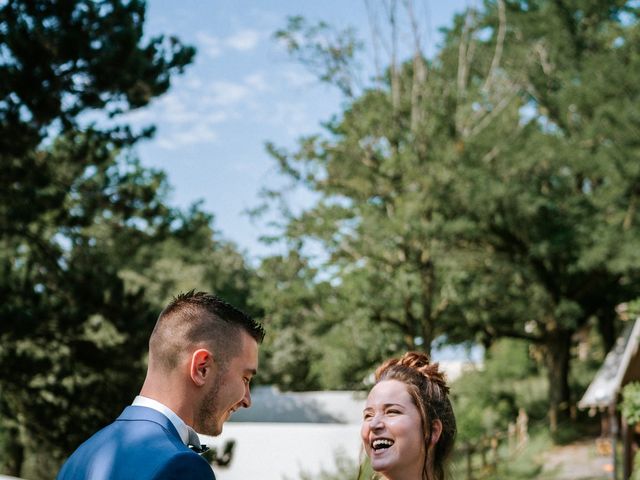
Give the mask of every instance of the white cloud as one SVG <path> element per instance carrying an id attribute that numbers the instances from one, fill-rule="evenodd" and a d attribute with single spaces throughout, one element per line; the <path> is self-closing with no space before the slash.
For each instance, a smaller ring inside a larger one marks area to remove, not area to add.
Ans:
<path id="1" fill-rule="evenodd" d="M 220 39 L 204 32 L 199 32 L 196 34 L 196 38 L 199 43 L 199 47 L 203 50 L 204 54 L 212 58 L 216 58 L 222 54 L 223 46 L 221 43 Z"/>
<path id="2" fill-rule="evenodd" d="M 127 122 L 137 126 L 153 123 L 156 119 L 154 114 L 150 108 L 144 108 L 142 109 L 138 109 L 126 114 L 125 114 L 124 118 Z"/>
<path id="3" fill-rule="evenodd" d="M 258 91 L 263 91 L 267 89 L 267 84 L 262 73 L 255 73 L 250 75 L 249 75 L 244 78 L 244 82 L 247 86 L 252 88 Z"/>
<path id="4" fill-rule="evenodd" d="M 220 111 L 213 111 L 207 113 L 201 114 L 198 118 L 203 122 L 210 125 L 214 125 L 222 123 L 235 117 L 228 112 Z"/>
<path id="5" fill-rule="evenodd" d="M 226 39 L 225 44 L 231 48 L 240 51 L 246 51 L 255 48 L 259 41 L 260 37 L 260 33 L 255 30 L 245 29 L 234 34 Z"/>
<path id="6" fill-rule="evenodd" d="M 216 82 L 213 82 L 203 94 L 201 100 L 202 104 L 206 104 L 207 106 L 226 107 L 239 103 L 247 99 L 251 92 L 251 90 L 244 84 L 225 81 L 220 81 Z"/>
<path id="7" fill-rule="evenodd" d="M 281 125 L 281 129 L 286 132 L 289 136 L 296 137 L 313 132 L 317 125 L 310 119 L 308 108 L 304 105 L 299 103 L 283 102 L 278 102 L 268 111 L 268 121 L 273 125 Z"/>
<path id="8" fill-rule="evenodd" d="M 216 37 L 206 32 L 197 32 L 196 37 L 199 47 L 205 55 L 211 58 L 216 58 L 220 56 L 227 50 L 232 50 L 244 52 L 252 50 L 257 46 L 262 35 L 258 30 L 245 29 L 237 32 L 225 38 Z"/>
<path id="9" fill-rule="evenodd" d="M 187 101 L 178 95 L 168 95 L 162 99 L 159 106 L 163 120 L 170 124 L 176 125 L 179 124 L 188 124 L 194 121 L 194 112 L 187 107 Z"/>
<path id="10" fill-rule="evenodd" d="M 193 76 L 189 76 L 184 79 L 184 83 L 186 88 L 194 90 L 202 88 L 203 84 L 202 79 L 198 77 Z"/>
<path id="11" fill-rule="evenodd" d="M 198 143 L 205 143 L 215 141 L 218 137 L 215 131 L 208 125 L 200 123 L 195 123 L 191 128 L 157 136 L 157 142 L 158 146 L 164 149 L 173 150 L 177 149 L 177 148 Z"/>
<path id="12" fill-rule="evenodd" d="M 207 106 L 224 107 L 228 107 L 235 106 L 241 103 L 250 101 L 255 97 L 257 93 L 265 90 L 269 87 L 262 73 L 254 73 L 244 77 L 240 82 L 222 81 L 211 82 L 208 87 L 201 92 L 200 99 L 200 103 Z"/>
<path id="13" fill-rule="evenodd" d="M 290 86 L 295 88 L 306 87 L 318 83 L 316 77 L 309 73 L 300 69 L 288 68 L 281 72 L 281 74 L 284 78 L 285 82 Z"/>

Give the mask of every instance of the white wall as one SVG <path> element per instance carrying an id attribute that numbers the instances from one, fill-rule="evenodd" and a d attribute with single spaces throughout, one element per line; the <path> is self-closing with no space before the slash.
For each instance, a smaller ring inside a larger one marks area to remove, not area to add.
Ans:
<path id="1" fill-rule="evenodd" d="M 359 460 L 360 450 L 359 425 L 347 424 L 283 423 L 249 423 L 229 422 L 224 425 L 223 433 L 216 438 L 202 436 L 203 443 L 216 447 L 220 452 L 226 441 L 232 439 L 236 441 L 232 462 L 228 467 L 214 467 L 217 480 L 245 480 L 249 479 L 272 480 L 283 480 L 286 476 L 292 480 L 297 480 L 301 471 L 316 474 L 322 469 L 329 471 L 335 471 L 336 454 L 341 453 L 352 460 L 356 465 Z"/>

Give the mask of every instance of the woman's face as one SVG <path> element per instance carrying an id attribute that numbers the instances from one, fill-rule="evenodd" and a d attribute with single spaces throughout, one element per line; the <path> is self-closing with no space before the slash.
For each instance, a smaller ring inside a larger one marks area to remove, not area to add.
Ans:
<path id="1" fill-rule="evenodd" d="M 404 383 L 396 380 L 384 380 L 374 386 L 367 399 L 361 431 L 362 440 L 367 454 L 371 460 L 372 468 L 391 480 L 412 480 L 421 479 L 425 458 L 425 444 L 420 414 L 409 393 Z"/>

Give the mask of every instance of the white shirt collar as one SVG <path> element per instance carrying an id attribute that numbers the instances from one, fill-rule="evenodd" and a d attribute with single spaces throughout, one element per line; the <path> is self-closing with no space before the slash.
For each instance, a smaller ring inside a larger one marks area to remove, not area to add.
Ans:
<path id="1" fill-rule="evenodd" d="M 197 433 L 190 427 L 173 411 L 163 404 L 153 399 L 139 395 L 135 397 L 132 406 L 141 406 L 149 408 L 159 412 L 169 419 L 176 429 L 182 441 L 186 445 L 194 445 L 198 447 L 200 446 L 200 442 Z"/>

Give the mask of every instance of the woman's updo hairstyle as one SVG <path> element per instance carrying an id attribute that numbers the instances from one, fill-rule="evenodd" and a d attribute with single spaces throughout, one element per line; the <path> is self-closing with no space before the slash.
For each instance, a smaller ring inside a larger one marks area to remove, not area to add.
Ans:
<path id="1" fill-rule="evenodd" d="M 443 372 L 439 370 L 439 363 L 431 363 L 428 355 L 420 352 L 408 352 L 401 357 L 389 359 L 375 370 L 375 384 L 385 380 L 396 380 L 404 383 L 420 413 L 425 444 L 426 457 L 423 472 L 423 478 L 429 480 L 444 480 L 444 466 L 452 451 L 457 430 L 454 413 L 448 396 L 449 390 Z M 436 443 L 432 447 L 432 425 L 435 420 L 439 420 L 442 425 L 442 431 Z"/>

